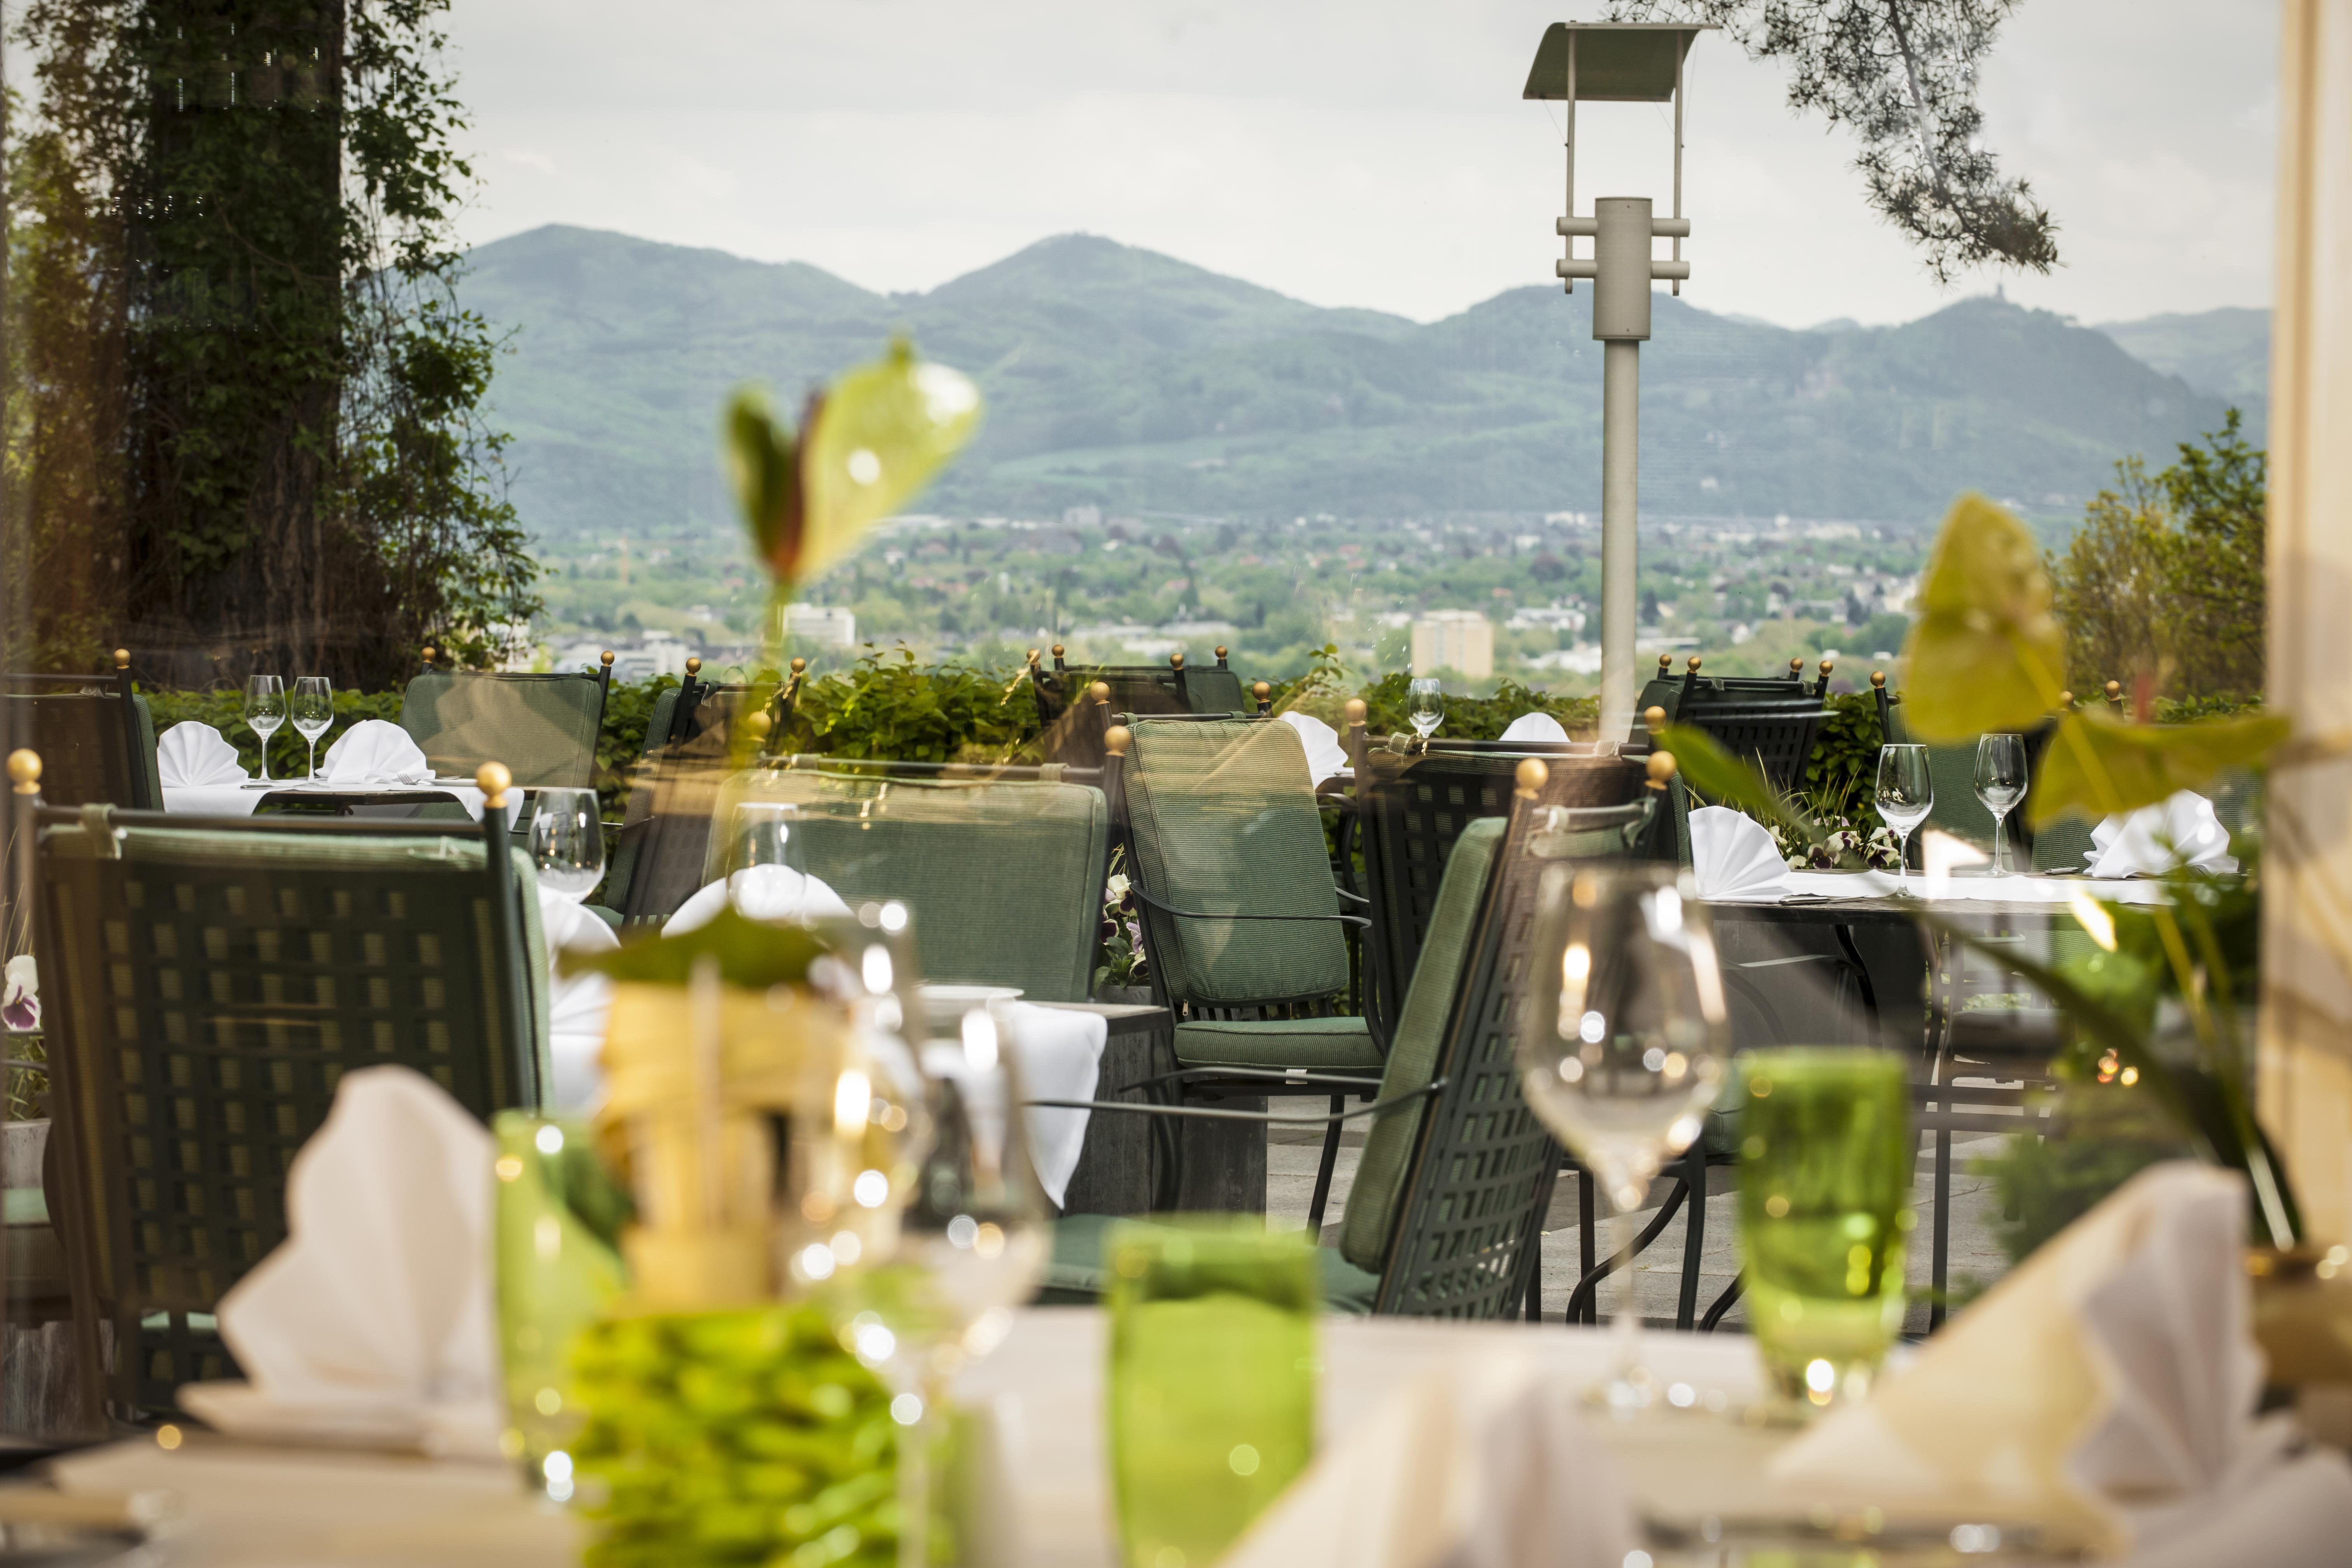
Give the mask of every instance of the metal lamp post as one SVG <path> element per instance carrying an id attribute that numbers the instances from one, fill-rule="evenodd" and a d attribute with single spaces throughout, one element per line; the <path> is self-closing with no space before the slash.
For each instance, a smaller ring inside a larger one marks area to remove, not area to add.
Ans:
<path id="1" fill-rule="evenodd" d="M 1700 27 L 1687 25 L 1553 24 L 1545 31 L 1522 97 L 1564 101 L 1567 210 L 1555 227 L 1567 243 L 1555 270 L 1571 294 L 1579 278 L 1593 281 L 1592 335 L 1604 344 L 1601 735 L 1628 734 L 1633 720 L 1637 521 L 1639 342 L 1651 337 L 1651 282 L 1670 279 L 1676 294 L 1690 268 L 1679 258 L 1691 226 L 1682 215 L 1683 65 Z M 1578 101 L 1673 102 L 1674 108 L 1673 216 L 1656 220 L 1649 197 L 1600 197 L 1591 216 L 1577 216 L 1575 198 L 1575 124 Z M 1661 237 L 1673 240 L 1672 259 L 1653 260 L 1652 241 Z M 1577 258 L 1574 240 L 1581 236 L 1595 241 L 1591 259 Z"/>

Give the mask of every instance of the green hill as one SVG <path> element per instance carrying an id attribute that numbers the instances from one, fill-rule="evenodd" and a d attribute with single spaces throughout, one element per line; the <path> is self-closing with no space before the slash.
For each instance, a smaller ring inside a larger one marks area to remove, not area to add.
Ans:
<path id="1" fill-rule="evenodd" d="M 984 434 L 924 502 L 953 513 L 1055 516 L 1071 505 L 1255 520 L 1318 512 L 1364 517 L 1599 510 L 1601 351 L 1589 335 L 1589 292 L 1517 289 L 1437 323 L 1310 305 L 1169 258 L 1084 235 L 1054 237 L 924 294 L 877 295 L 805 264 L 772 265 L 581 228 L 546 227 L 478 248 L 461 299 L 513 335 L 493 389 L 494 416 L 513 432 L 514 496 L 527 527 L 544 536 L 667 533 L 727 519 L 714 440 L 720 401 L 741 380 L 765 379 L 787 400 L 906 328 L 926 353 L 974 374 L 991 402 Z M 2183 378 L 2201 359 L 2159 370 L 2126 352 L 2128 326 L 2097 331 L 1994 299 L 1970 299 L 1903 327 L 1792 330 L 1708 313 L 1662 293 L 1642 363 L 1644 514 L 1925 522 L 1970 486 L 2053 519 L 2075 511 L 2126 452 L 2159 455 L 2220 423 L 2224 398 Z"/>
<path id="2" fill-rule="evenodd" d="M 2177 374 L 2195 388 L 2222 395 L 2251 410 L 2266 405 L 2269 376 L 2270 310 L 2262 309 L 2224 308 L 2194 314 L 2168 314 L 2100 327 L 2137 358 L 2167 374 Z"/>

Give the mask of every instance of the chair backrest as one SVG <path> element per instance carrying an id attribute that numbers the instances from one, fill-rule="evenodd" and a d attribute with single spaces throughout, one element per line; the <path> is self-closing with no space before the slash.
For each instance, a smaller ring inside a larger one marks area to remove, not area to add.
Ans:
<path id="1" fill-rule="evenodd" d="M 1349 956 L 1341 931 L 1327 844 L 1301 739 L 1288 724 L 1253 719 L 1154 719 L 1133 715 L 1126 721 L 1132 736 L 1124 762 L 1107 774 L 1139 889 L 1172 910 L 1204 915 L 1300 915 L 1324 918 L 1296 920 L 1180 919 L 1146 903 L 1143 916 L 1156 983 L 1171 1003 L 1226 1006 L 1308 1002 L 1347 990 L 1350 980 Z"/>
<path id="2" fill-rule="evenodd" d="M 609 677 L 608 673 L 578 671 L 541 675 L 430 669 L 413 679 L 404 690 L 400 721 L 438 774 L 471 774 L 484 763 L 495 760 L 506 764 L 520 788 L 594 786 L 596 752 Z"/>
<path id="3" fill-rule="evenodd" d="M 659 760 L 676 726 L 678 705 L 690 695 L 680 689 L 666 688 L 656 693 L 650 710 L 640 755 L 628 768 L 628 788 L 622 826 L 604 879 L 603 905 L 618 912 L 626 909 L 638 862 L 643 854 L 648 835 L 642 825 L 650 823 Z"/>
<path id="4" fill-rule="evenodd" d="M 1515 787 L 1513 772 L 1528 752 L 1499 750 L 1401 754 L 1385 747 L 1359 747 L 1354 796 L 1361 825 L 1364 864 L 1382 976 L 1395 978 L 1383 991 L 1391 1005 L 1402 1004 L 1432 921 L 1455 841 L 1470 823 L 1509 815 Z M 1547 754 L 1549 803 L 1579 809 L 1594 832 L 1605 833 L 1636 820 L 1646 780 L 1642 760 L 1614 756 Z"/>
<path id="5" fill-rule="evenodd" d="M 1108 843 L 1108 812 L 1103 792 L 1088 784 L 1045 780 L 901 778 L 804 768 L 794 760 L 733 776 L 718 796 L 701 874 L 705 884 L 725 875 L 733 811 L 747 801 L 786 801 L 802 808 L 803 868 L 852 905 L 895 899 L 908 907 L 924 979 L 940 982 L 1018 986 L 1034 1002 L 1078 1002 L 1089 999 L 1099 938 Z"/>
<path id="6" fill-rule="evenodd" d="M 110 676 L 5 675 L 0 679 L 8 689 L 0 699 L 12 705 L 5 730 L 43 757 L 43 798 L 59 805 L 104 805 L 143 810 L 163 809 L 154 724 L 145 698 L 133 689 L 127 668 Z"/>
<path id="7" fill-rule="evenodd" d="M 1730 753 L 1757 766 L 1776 791 L 1793 792 L 1802 789 L 1807 764 L 1826 711 L 1820 693 L 1802 682 L 1766 679 L 1684 679 L 1669 719 L 1701 729 Z"/>
<path id="8" fill-rule="evenodd" d="M 1520 799 L 1508 821 L 1480 903 L 1434 1070 L 1445 1082 L 1421 1117 L 1412 1159 L 1397 1197 L 1374 1311 L 1396 1315 L 1494 1318 L 1514 1313 L 1523 1302 L 1538 1262 L 1538 1246 L 1559 1157 L 1559 1146 L 1525 1102 L 1516 1058 L 1522 1010 L 1531 991 L 1537 889 L 1545 870 L 1584 857 L 1576 835 L 1555 832 L 1539 803 Z"/>
<path id="9" fill-rule="evenodd" d="M 406 1065 L 432 1078 L 477 1116 L 539 1104 L 549 1080 L 545 951 L 531 868 L 498 826 L 471 831 L 385 823 L 302 825 L 292 819 L 222 820 L 87 810 L 78 818 L 46 811 L 37 837 L 40 940 L 60 1190 L 52 1195 L 91 1367 L 101 1315 L 114 1325 L 113 1398 L 124 1411 L 169 1409 L 180 1384 L 235 1373 L 209 1320 L 221 1296 L 286 1237 L 285 1183 L 294 1154 L 324 1121 L 342 1072 L 365 1066 Z"/>
<path id="10" fill-rule="evenodd" d="M 1086 695 L 1091 686 L 1099 681 L 1110 688 L 1109 704 L 1113 712 L 1148 715 L 1244 713 L 1252 710 L 1237 673 L 1229 668 L 1223 648 L 1218 648 L 1213 665 L 1184 663 L 1178 658 L 1166 666 L 1123 666 L 1068 667 L 1057 644 L 1050 670 L 1034 657 L 1028 667 L 1042 724 L 1050 727 Z"/>

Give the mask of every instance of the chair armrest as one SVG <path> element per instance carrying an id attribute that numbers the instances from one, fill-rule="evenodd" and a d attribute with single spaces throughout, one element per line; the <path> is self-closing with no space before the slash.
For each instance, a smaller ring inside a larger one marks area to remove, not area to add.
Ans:
<path id="1" fill-rule="evenodd" d="M 1328 1125 L 1369 1116 L 1438 1093 L 1448 1081 L 1442 1077 L 1424 1086 L 1343 1112 L 1298 1115 L 1221 1110 L 1204 1107 L 1172 1107 L 1144 1102 L 1055 1100 L 1028 1100 L 1022 1102 L 1024 1107 L 1063 1108 L 1192 1119 L 1246 1121 L 1272 1124 Z"/>
<path id="2" fill-rule="evenodd" d="M 1369 927 L 1370 921 L 1365 917 L 1343 914 L 1206 913 L 1176 910 L 1130 883 L 1130 889 L 1136 897 L 1153 909 L 1175 918 L 1209 921 L 1333 921 Z"/>

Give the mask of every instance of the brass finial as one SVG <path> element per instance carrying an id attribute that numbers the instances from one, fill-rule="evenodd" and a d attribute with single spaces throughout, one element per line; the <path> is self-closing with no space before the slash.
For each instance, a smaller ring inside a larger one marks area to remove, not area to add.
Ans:
<path id="1" fill-rule="evenodd" d="M 698 656 L 690 656 L 686 662 L 686 671 L 689 677 L 698 676 L 702 667 L 702 659 Z"/>
<path id="2" fill-rule="evenodd" d="M 1658 670 L 1661 677 L 1664 677 L 1670 673 L 1672 660 L 1670 653 L 1661 653 L 1658 657 Z"/>
<path id="3" fill-rule="evenodd" d="M 1789 667 L 1790 673 L 1793 676 L 1801 675 L 1803 661 L 1801 656 L 1791 658 Z"/>
<path id="4" fill-rule="evenodd" d="M 1363 726 L 1366 722 L 1369 705 L 1360 698 L 1350 698 L 1344 703 L 1344 722 L 1351 728 Z"/>
<path id="5" fill-rule="evenodd" d="M 1058 642 L 1051 646 L 1051 654 L 1057 659 L 1062 658 L 1065 653 L 1065 645 Z"/>
<path id="6" fill-rule="evenodd" d="M 1664 707 L 1653 705 L 1643 712 L 1644 724 L 1652 734 L 1659 733 L 1666 726 L 1667 717 Z"/>
<path id="7" fill-rule="evenodd" d="M 507 794 L 512 784 L 512 776 L 509 769 L 501 763 L 493 761 L 484 763 L 477 771 L 476 783 L 485 798 L 485 808 L 503 808 L 507 804 Z"/>
<path id="8" fill-rule="evenodd" d="M 1834 667 L 1834 661 L 1828 658 L 1823 658 L 1819 663 L 1819 673 L 1824 679 L 1828 678 Z"/>
<path id="9" fill-rule="evenodd" d="M 1268 682 L 1262 680 L 1255 683 L 1252 689 L 1254 697 L 1261 702 L 1267 700 L 1270 696 L 1271 688 Z"/>
<path id="10" fill-rule="evenodd" d="M 1131 731 L 1126 725 L 1113 725 L 1105 733 L 1105 742 L 1108 752 L 1113 755 L 1124 757 L 1131 742 Z"/>
<path id="11" fill-rule="evenodd" d="M 606 649 L 600 654 L 600 662 L 604 668 L 608 668 L 614 664 L 615 657 L 614 650 Z"/>
<path id="12" fill-rule="evenodd" d="M 1108 705 L 1111 696 L 1111 690 L 1107 681 L 1097 680 L 1088 687 L 1088 695 L 1098 704 Z"/>
<path id="13" fill-rule="evenodd" d="M 113 650 L 113 658 L 115 666 L 118 670 L 127 668 L 131 661 L 128 648 L 119 647 Z"/>
<path id="14" fill-rule="evenodd" d="M 436 659 L 437 651 L 435 647 L 428 645 L 422 649 L 424 662 L 428 666 L 433 665 Z"/>
<path id="15" fill-rule="evenodd" d="M 1686 672 L 1691 675 L 1696 675 L 1702 668 L 1702 660 L 1700 657 L 1695 655 L 1688 658 L 1686 664 Z"/>
<path id="16" fill-rule="evenodd" d="M 773 729 L 773 719 L 764 709 L 752 712 L 744 721 L 745 726 L 756 741 L 763 742 Z"/>
<path id="17" fill-rule="evenodd" d="M 1661 751 L 1651 753 L 1646 764 L 1648 778 L 1647 787 L 1653 790 L 1664 790 L 1676 771 L 1677 763 L 1672 753 Z"/>
<path id="18" fill-rule="evenodd" d="M 790 671 L 795 677 L 799 677 L 804 674 L 807 661 L 805 658 L 794 657 L 790 663 Z"/>
<path id="19" fill-rule="evenodd" d="M 10 753 L 7 760 L 7 773 L 12 782 L 14 793 L 22 795 L 37 795 L 43 764 L 38 754 L 31 749 L 18 749 Z"/>
<path id="20" fill-rule="evenodd" d="M 1515 771 L 1517 792 L 1521 797 L 1534 799 L 1549 781 L 1549 767 L 1541 758 L 1527 757 L 1518 763 Z"/>
<path id="21" fill-rule="evenodd" d="M 1034 667 L 1041 662 L 1041 654 L 1039 649 L 1033 647 L 1026 651 L 1025 661 L 1028 666 Z"/>
<path id="22" fill-rule="evenodd" d="M 1884 688 L 1886 683 L 1886 676 L 1883 670 L 1874 670 L 1870 677 L 1870 682 L 1874 688 Z"/>
<path id="23" fill-rule="evenodd" d="M 2071 690 L 2062 690 L 2059 700 L 2059 707 L 2072 709 L 2075 702 L 2074 695 Z"/>
<path id="24" fill-rule="evenodd" d="M 2119 700 L 2122 688 L 2119 680 L 2110 679 L 2105 684 L 2104 689 L 2106 699 L 2112 702 Z"/>
<path id="25" fill-rule="evenodd" d="M 1170 664 L 1171 668 L 1180 671 L 1184 668 L 1184 655 L 1181 650 L 1170 654 Z"/>
<path id="26" fill-rule="evenodd" d="M 1214 649 L 1215 657 L 1223 663 L 1228 657 L 1229 649 L 1225 645 L 1219 645 Z"/>

